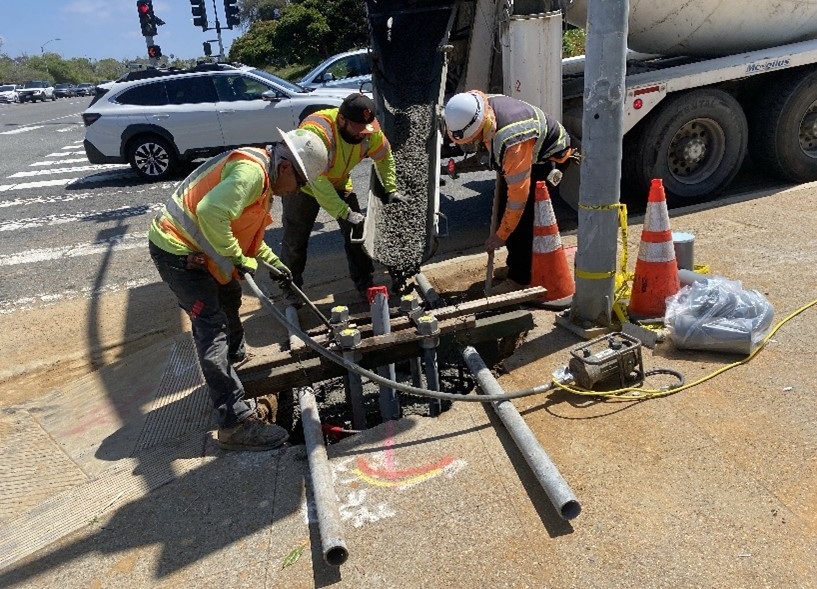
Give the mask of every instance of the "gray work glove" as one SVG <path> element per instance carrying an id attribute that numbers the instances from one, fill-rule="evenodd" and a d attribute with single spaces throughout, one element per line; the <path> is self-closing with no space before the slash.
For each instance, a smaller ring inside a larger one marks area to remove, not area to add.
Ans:
<path id="1" fill-rule="evenodd" d="M 253 278 L 258 266 L 258 262 L 253 258 L 245 257 L 240 264 L 238 264 L 235 266 L 238 273 L 241 278 L 248 274 Z"/>
<path id="2" fill-rule="evenodd" d="M 394 191 L 387 194 L 380 198 L 381 202 L 384 204 L 392 204 L 405 202 L 405 198 L 399 191 Z"/>
<path id="3" fill-rule="evenodd" d="M 277 257 L 274 261 L 269 262 L 270 270 L 270 276 L 278 285 L 282 290 L 286 288 L 291 284 L 293 277 L 289 268 Z"/>
<path id="4" fill-rule="evenodd" d="M 347 216 L 346 220 L 351 224 L 356 227 L 362 224 L 365 220 L 365 215 L 359 212 L 354 211 L 350 210 Z"/>

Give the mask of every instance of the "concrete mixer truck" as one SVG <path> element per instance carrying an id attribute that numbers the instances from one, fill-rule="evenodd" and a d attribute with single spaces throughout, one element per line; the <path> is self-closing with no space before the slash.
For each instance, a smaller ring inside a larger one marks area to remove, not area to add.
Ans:
<path id="1" fill-rule="evenodd" d="M 669 0 L 631 0 L 629 9 L 628 54 L 626 81 L 624 156 L 621 173 L 627 190 L 646 195 L 650 179 L 661 176 L 669 196 L 677 202 L 712 199 L 732 181 L 748 155 L 753 166 L 790 182 L 817 180 L 817 0 L 689 0 L 680 3 Z M 426 23 L 438 19 L 440 11 L 449 10 L 450 20 L 442 38 L 427 39 L 414 33 L 405 52 L 420 52 L 421 43 L 437 44 L 446 57 L 434 74 L 423 78 L 433 96 L 436 79 L 445 85 L 442 97 L 473 88 L 512 95 L 533 102 L 561 118 L 572 134 L 581 139 L 582 97 L 584 87 L 582 58 L 561 59 L 561 39 L 564 23 L 586 29 L 588 0 L 483 0 L 455 1 L 397 0 L 389 3 L 368 2 L 374 8 L 373 33 L 387 22 L 394 28 L 414 17 Z M 386 77 L 396 75 L 389 63 L 401 51 L 373 46 L 375 66 Z M 556 14 L 558 25 L 549 23 Z M 534 87 L 534 96 L 524 92 Z"/>
<path id="2" fill-rule="evenodd" d="M 643 204 L 652 178 L 662 178 L 669 199 L 678 205 L 715 198 L 734 178 L 749 155 L 753 166 L 793 183 L 817 180 L 817 0 L 684 0 L 630 0 L 624 118 L 622 200 Z M 390 267 L 403 265 L 408 276 L 434 253 L 439 233 L 441 162 L 447 148 L 440 117 L 446 97 L 470 88 L 514 96 L 535 104 L 559 118 L 579 142 L 582 136 L 584 57 L 561 59 L 564 26 L 593 27 L 587 20 L 587 0 L 368 0 L 373 88 L 379 119 L 394 148 L 400 189 L 410 197 L 405 216 L 381 215 L 378 199 L 369 199 L 369 219 L 364 248 L 374 258 Z M 577 207 L 579 174 L 572 165 L 561 186 L 561 197 Z M 414 247 L 401 249 L 399 258 L 378 243 L 380 235 L 399 235 Z M 370 194 L 383 192 L 374 174 Z M 470 157 L 477 170 L 481 158 Z"/>

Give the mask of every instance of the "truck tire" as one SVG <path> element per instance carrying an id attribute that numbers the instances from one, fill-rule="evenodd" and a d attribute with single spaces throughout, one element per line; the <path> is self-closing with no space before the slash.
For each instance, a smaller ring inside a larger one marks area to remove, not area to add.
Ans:
<path id="1" fill-rule="evenodd" d="M 802 183 L 817 179 L 817 70 L 806 74 L 802 70 L 789 73 L 767 88 L 756 103 L 751 116 L 751 136 L 750 151 L 753 161 L 760 167 L 787 181 Z"/>
<path id="2" fill-rule="evenodd" d="M 748 138 L 748 123 L 740 104 L 728 93 L 715 89 L 701 89 L 670 97 L 630 132 L 625 140 L 623 170 L 623 186 L 639 195 L 628 195 L 633 202 L 644 202 L 647 197 L 651 179 L 662 178 L 668 201 L 674 206 L 711 200 L 731 182 L 739 171 L 746 154 Z"/>
<path id="3" fill-rule="evenodd" d="M 127 152 L 129 164 L 136 173 L 143 178 L 153 181 L 165 180 L 174 173 L 178 165 L 175 149 L 164 139 L 156 135 L 140 135 L 133 139 L 129 144 Z"/>

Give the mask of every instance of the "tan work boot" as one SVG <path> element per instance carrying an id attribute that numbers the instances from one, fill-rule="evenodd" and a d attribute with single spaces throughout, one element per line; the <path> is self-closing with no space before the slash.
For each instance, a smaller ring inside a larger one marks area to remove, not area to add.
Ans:
<path id="1" fill-rule="evenodd" d="M 233 426 L 219 429 L 217 433 L 217 443 L 221 448 L 230 450 L 261 451 L 278 448 L 288 440 L 289 436 L 288 432 L 280 426 L 262 421 L 256 413 Z"/>

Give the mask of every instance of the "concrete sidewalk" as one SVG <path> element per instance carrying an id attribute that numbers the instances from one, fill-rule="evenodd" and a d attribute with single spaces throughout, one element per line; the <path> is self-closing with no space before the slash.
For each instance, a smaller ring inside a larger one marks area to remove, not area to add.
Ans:
<path id="1" fill-rule="evenodd" d="M 0 586 L 5 587 L 599 587 L 800 587 L 817 587 L 817 384 L 814 368 L 817 306 L 787 321 L 754 359 L 676 395 L 643 402 L 604 402 L 557 391 L 513 402 L 579 499 L 583 513 L 568 523 L 559 518 L 489 404 L 458 403 L 437 419 L 411 418 L 385 424 L 328 447 L 350 560 L 337 569 L 324 564 L 307 482 L 308 470 L 303 446 L 262 453 L 226 453 L 211 443 L 212 416 L 187 334 L 155 345 L 29 402 L 7 408 L 0 417 Z M 695 261 L 766 295 L 775 307 L 775 324 L 817 296 L 817 199 L 813 184 L 771 195 L 672 211 L 672 229 L 696 234 Z M 509 392 L 544 382 L 569 358 L 567 350 L 581 341 L 554 323 L 554 313 L 536 310 L 536 327 L 504 365 L 500 383 Z M 646 368 L 673 368 L 692 383 L 741 358 L 729 355 L 680 351 L 667 342 L 643 351 Z M 433 264 L 425 272 L 443 293 L 458 274 L 484 278 L 484 255 Z M 630 226 L 628 251 L 634 264 L 641 226 Z M 562 235 L 566 245 L 576 244 L 576 235 Z"/>

